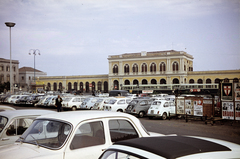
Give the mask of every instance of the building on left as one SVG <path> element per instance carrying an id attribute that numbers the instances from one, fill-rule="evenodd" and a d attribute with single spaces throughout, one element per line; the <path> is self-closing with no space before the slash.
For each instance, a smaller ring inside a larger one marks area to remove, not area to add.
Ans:
<path id="1" fill-rule="evenodd" d="M 10 82 L 10 60 L 8 59 L 0 58 L 0 83 Z M 16 89 L 18 89 L 14 86 L 17 86 L 19 83 L 19 61 L 17 60 L 11 60 L 12 62 L 12 76 L 13 88 Z"/>

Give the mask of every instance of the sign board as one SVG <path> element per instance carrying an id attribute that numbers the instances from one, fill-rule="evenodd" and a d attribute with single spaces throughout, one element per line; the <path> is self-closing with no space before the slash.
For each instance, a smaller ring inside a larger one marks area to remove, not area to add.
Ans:
<path id="1" fill-rule="evenodd" d="M 232 83 L 222 83 L 221 91 L 222 95 L 222 100 L 232 100 L 233 92 Z"/>
<path id="2" fill-rule="evenodd" d="M 240 101 L 240 83 L 234 83 L 235 97 L 235 101 Z M 236 106 L 236 105 L 235 104 L 235 106 Z"/>
<path id="3" fill-rule="evenodd" d="M 236 120 L 240 120 L 240 102 L 235 102 L 235 118 Z"/>
<path id="4" fill-rule="evenodd" d="M 89 87 L 92 87 L 92 83 L 91 84 L 90 82 Z"/>
<path id="5" fill-rule="evenodd" d="M 232 119 L 233 121 L 234 117 L 234 107 L 233 102 L 223 101 L 222 104 L 222 119 Z"/>
<path id="6" fill-rule="evenodd" d="M 153 90 L 142 90 L 142 93 L 153 93 Z"/>
<path id="7" fill-rule="evenodd" d="M 203 116 L 203 99 L 196 99 L 193 101 L 194 105 L 194 116 Z"/>

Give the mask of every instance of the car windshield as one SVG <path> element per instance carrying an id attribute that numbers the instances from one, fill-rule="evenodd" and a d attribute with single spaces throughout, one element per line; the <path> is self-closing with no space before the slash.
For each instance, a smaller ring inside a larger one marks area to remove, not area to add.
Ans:
<path id="1" fill-rule="evenodd" d="M 96 103 L 99 103 L 103 101 L 103 99 L 98 99 Z"/>
<path id="2" fill-rule="evenodd" d="M 134 105 L 138 103 L 140 101 L 134 100 L 132 101 L 128 104 Z"/>
<path id="3" fill-rule="evenodd" d="M 38 146 L 40 146 L 52 149 L 56 149 L 61 147 L 67 138 L 71 131 L 71 126 L 70 124 L 58 121 L 50 120 L 35 120 L 32 124 L 17 141 L 18 142 L 22 142 L 26 143 L 35 144 Z"/>
<path id="4" fill-rule="evenodd" d="M 63 98 L 63 102 L 68 102 L 73 98 Z"/>
<path id="5" fill-rule="evenodd" d="M 113 104 L 118 100 L 115 99 L 111 99 L 113 100 L 110 100 L 108 104 Z"/>
<path id="6" fill-rule="evenodd" d="M 6 125 L 8 121 L 8 118 L 4 117 L 5 116 L 0 116 L 0 134 Z"/>

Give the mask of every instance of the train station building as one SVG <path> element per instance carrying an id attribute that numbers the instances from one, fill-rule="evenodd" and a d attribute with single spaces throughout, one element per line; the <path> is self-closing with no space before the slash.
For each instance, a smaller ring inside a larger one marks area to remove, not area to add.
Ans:
<path id="1" fill-rule="evenodd" d="M 144 51 L 136 53 L 128 53 L 117 55 L 111 55 L 108 57 L 109 67 L 109 74 L 97 75 L 61 76 L 48 76 L 38 77 L 36 80 L 36 88 L 43 88 L 44 90 L 55 91 L 61 90 L 62 91 L 72 91 L 87 92 L 96 91 L 107 92 L 116 89 L 122 89 L 127 90 L 131 93 L 141 92 L 146 91 L 150 93 L 156 93 L 171 92 L 177 89 L 195 92 L 207 90 L 218 90 L 220 82 L 231 82 L 229 83 L 239 82 L 240 78 L 240 69 L 236 70 L 199 71 L 194 71 L 193 64 L 193 56 L 183 51 L 168 50 L 166 51 L 162 51 L 148 52 Z"/>

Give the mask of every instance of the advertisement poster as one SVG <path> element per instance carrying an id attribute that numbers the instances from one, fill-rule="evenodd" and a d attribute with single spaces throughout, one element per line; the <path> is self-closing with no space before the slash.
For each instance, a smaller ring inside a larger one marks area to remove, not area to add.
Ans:
<path id="1" fill-rule="evenodd" d="M 180 99 L 182 98 L 178 98 L 177 101 L 177 114 L 184 114 L 184 98 Z"/>
<path id="2" fill-rule="evenodd" d="M 233 102 L 229 102 L 223 101 L 222 104 L 222 119 L 232 119 L 233 121 L 234 117 L 234 109 Z"/>
<path id="3" fill-rule="evenodd" d="M 185 114 L 192 115 L 193 115 L 193 107 L 192 100 L 188 99 L 186 100 L 185 101 Z"/>
<path id="4" fill-rule="evenodd" d="M 235 95 L 235 101 L 240 101 L 240 83 L 234 83 Z M 235 106 L 236 106 L 236 105 L 235 104 Z"/>
<path id="5" fill-rule="evenodd" d="M 222 100 L 232 100 L 233 93 L 232 84 L 233 83 L 222 83 L 222 91 L 221 89 L 222 93 Z"/>
<path id="6" fill-rule="evenodd" d="M 240 102 L 235 102 L 235 118 L 236 120 L 240 120 Z"/>
<path id="7" fill-rule="evenodd" d="M 194 116 L 203 116 L 203 100 L 201 99 L 197 99 L 199 100 L 194 100 Z"/>

